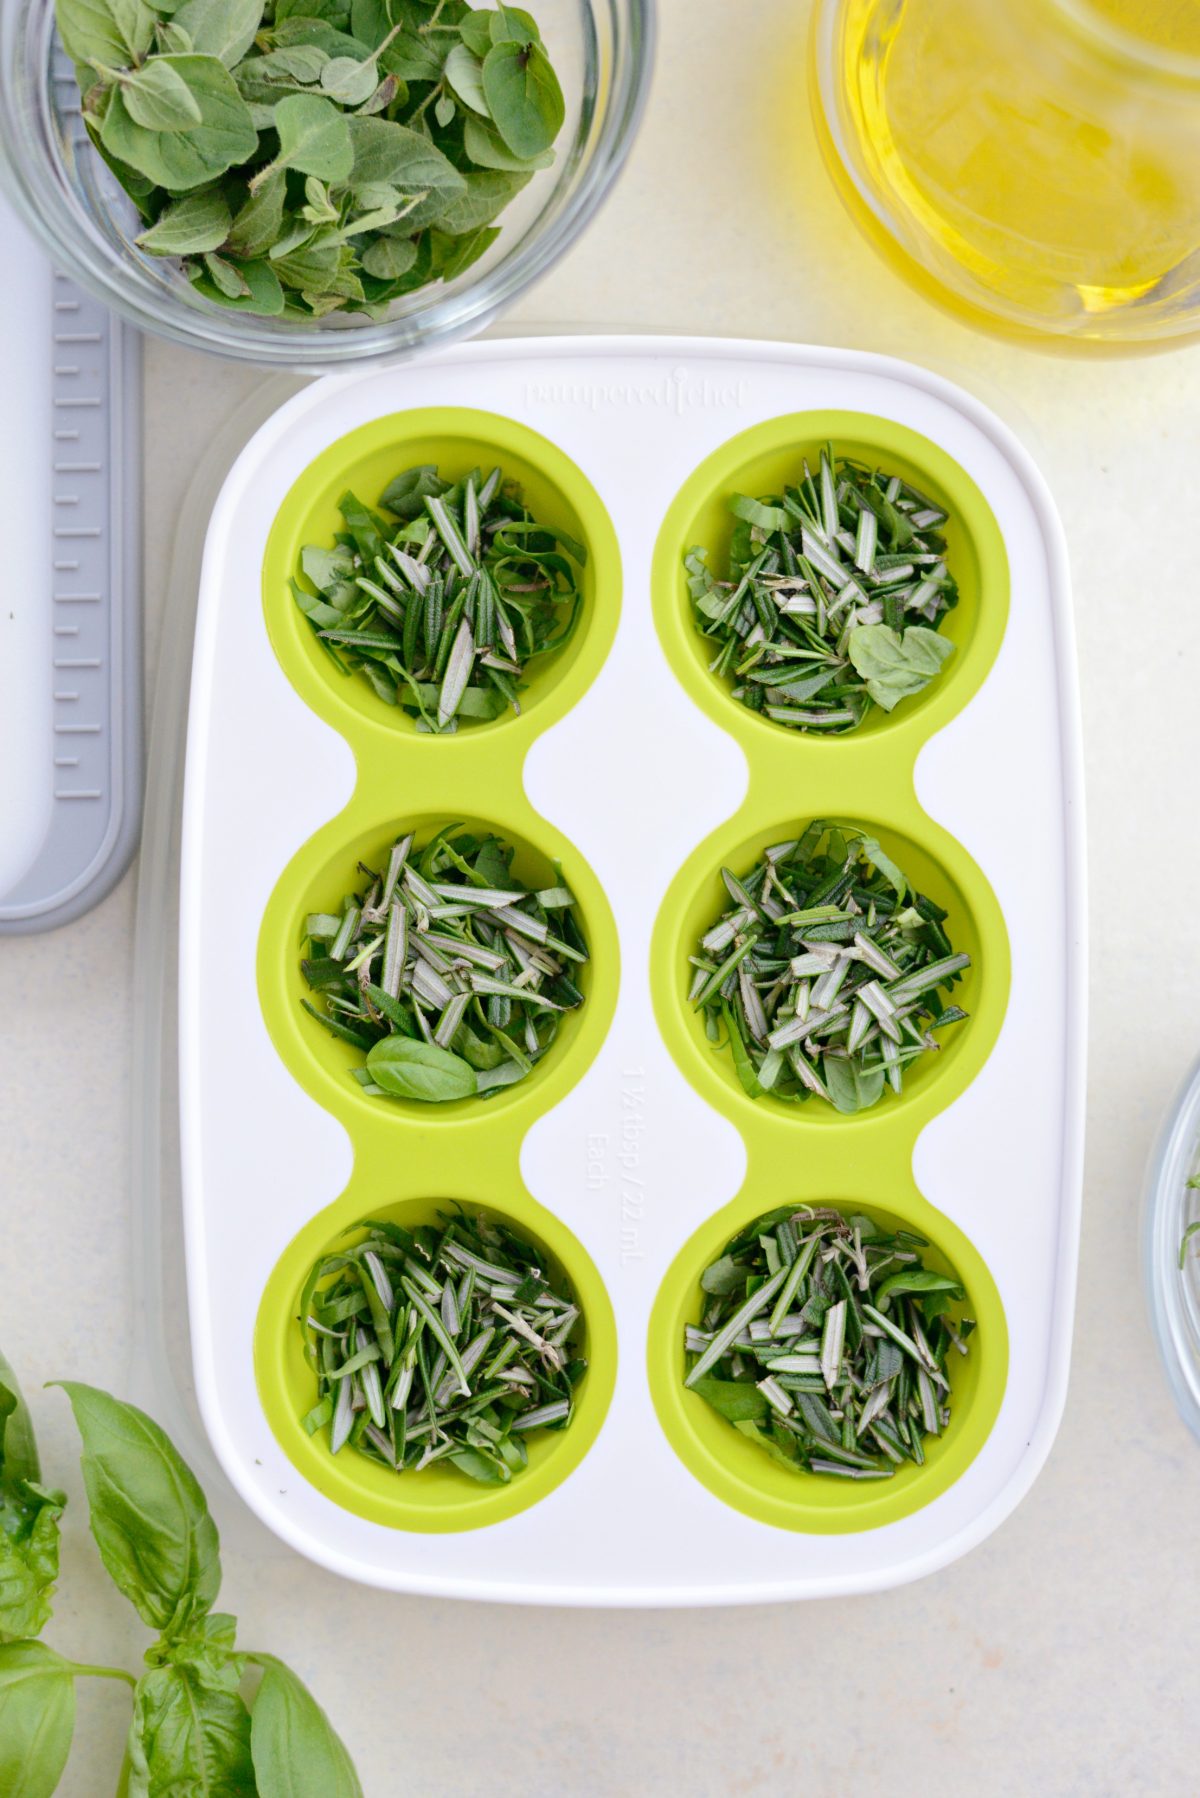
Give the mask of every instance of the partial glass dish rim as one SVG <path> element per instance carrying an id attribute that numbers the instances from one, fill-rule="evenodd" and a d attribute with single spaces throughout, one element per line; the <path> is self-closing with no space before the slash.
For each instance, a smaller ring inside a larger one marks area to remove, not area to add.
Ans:
<path id="1" fill-rule="evenodd" d="M 1200 1258 L 1191 1252 L 1180 1266 L 1180 1249 L 1186 1227 L 1200 1216 L 1200 1190 L 1188 1188 L 1187 1182 L 1200 1165 L 1200 1061 L 1197 1057 L 1173 1099 L 1158 1134 L 1147 1173 L 1142 1222 L 1143 1271 L 1152 1328 L 1172 1395 L 1183 1420 L 1200 1441 Z"/>

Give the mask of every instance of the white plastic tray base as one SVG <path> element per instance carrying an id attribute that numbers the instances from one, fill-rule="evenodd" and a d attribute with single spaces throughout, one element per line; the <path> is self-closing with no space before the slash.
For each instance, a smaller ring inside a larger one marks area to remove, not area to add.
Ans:
<path id="1" fill-rule="evenodd" d="M 513 1601 L 633 1605 L 754 1601 L 877 1589 L 934 1570 L 980 1540 L 1013 1509 L 1045 1461 L 1065 1400 L 1078 1238 L 1083 1082 L 1083 853 L 1073 649 L 1062 536 L 1038 472 L 996 418 L 945 382 L 907 365 L 849 352 L 710 340 L 578 338 L 465 345 L 413 368 L 317 381 L 266 422 L 234 465 L 212 517 L 201 580 L 185 792 L 181 934 L 181 1112 L 189 1289 L 198 1398 L 219 1459 L 246 1502 L 292 1546 L 333 1570 L 386 1588 Z M 622 1349 L 615 1396 L 599 1440 L 580 1468 L 539 1505 L 492 1528 L 443 1536 L 398 1532 L 358 1519 L 309 1488 L 278 1447 L 258 1403 L 251 1336 L 265 1280 L 295 1230 L 342 1191 L 352 1168 L 348 1136 L 294 1081 L 273 1050 L 258 1006 L 254 956 L 262 913 L 281 871 L 303 841 L 348 801 L 355 776 L 350 748 L 293 692 L 268 643 L 259 588 L 264 545 L 277 508 L 302 469 L 335 438 L 378 416 L 428 405 L 463 405 L 510 415 L 544 434 L 575 460 L 608 506 L 622 549 L 625 592 L 615 649 L 575 711 L 535 742 L 524 771 L 530 800 L 573 841 L 605 885 L 621 935 L 623 976 L 615 1022 L 594 1066 L 525 1140 L 521 1168 L 529 1189 L 580 1237 L 609 1286 Z M 1008 1386 L 994 1434 L 960 1481 L 921 1511 L 876 1531 L 838 1536 L 796 1534 L 752 1521 L 712 1496 L 675 1457 L 653 1414 L 644 1368 L 646 1321 L 661 1277 L 686 1236 L 738 1191 L 746 1162 L 739 1133 L 692 1090 L 659 1040 L 646 981 L 650 930 L 663 892 L 692 847 L 737 806 L 747 779 L 742 751 L 690 703 L 666 664 L 650 619 L 649 557 L 666 508 L 688 473 L 726 438 L 765 418 L 818 407 L 886 414 L 939 442 L 980 486 L 1003 530 L 1011 563 L 1011 616 L 1000 655 L 980 694 L 921 754 L 916 781 L 922 805 L 961 842 L 994 886 L 1014 951 L 1010 1003 L 998 1045 L 976 1082 L 919 1139 L 914 1170 L 923 1193 L 973 1239 L 1001 1290 L 1012 1342 Z"/>

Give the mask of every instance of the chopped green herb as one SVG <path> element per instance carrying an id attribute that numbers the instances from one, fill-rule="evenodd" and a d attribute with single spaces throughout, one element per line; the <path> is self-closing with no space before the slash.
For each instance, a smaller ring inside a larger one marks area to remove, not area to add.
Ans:
<path id="1" fill-rule="evenodd" d="M 75 68 L 87 134 L 146 224 L 136 242 L 147 255 L 175 259 L 198 293 L 215 305 L 310 321 L 338 311 L 385 317 L 393 301 L 439 280 L 450 281 L 486 252 L 501 233 L 496 221 L 537 170 L 548 167 L 566 114 L 562 91 L 533 17 L 520 7 L 470 8 L 455 0 L 193 0 L 55 0 L 58 32 Z"/>
<path id="2" fill-rule="evenodd" d="M 706 1298 L 699 1324 L 685 1328 L 686 1385 L 743 1434 L 795 1471 L 851 1479 L 888 1479 L 903 1462 L 924 1463 L 923 1439 L 941 1435 L 950 1423 L 951 1387 L 948 1370 L 952 1351 L 965 1356 L 974 1321 L 954 1316 L 965 1294 L 956 1278 L 925 1265 L 926 1240 L 910 1232 L 884 1230 L 867 1215 L 846 1215 L 834 1208 L 787 1207 L 762 1216 L 734 1237 L 699 1282 Z"/>
<path id="3" fill-rule="evenodd" d="M 320 1259 L 311 1270 L 301 1301 L 300 1328 L 317 1383 L 317 1402 L 302 1421 L 310 1434 L 327 1428 L 333 1454 L 348 1446 L 400 1474 L 445 1459 L 463 1474 L 484 1484 L 506 1484 L 527 1465 L 526 1437 L 538 1429 L 565 1429 L 574 1417 L 574 1389 L 587 1367 L 576 1346 L 582 1327 L 581 1312 L 566 1281 L 551 1275 L 538 1251 L 508 1227 L 488 1217 L 440 1214 L 440 1225 L 406 1228 L 372 1220 L 359 1240 Z"/>
<path id="4" fill-rule="evenodd" d="M 959 595 L 946 563 L 945 510 L 900 477 L 862 464 L 825 447 L 815 477 L 805 459 L 798 483 L 762 500 L 735 493 L 728 504 L 735 519 L 726 572 L 721 579 L 709 567 L 707 548 L 692 547 L 684 560 L 698 631 L 715 646 L 709 670 L 730 681 L 733 696 L 749 709 L 776 723 L 798 731 L 843 734 L 857 728 L 874 704 L 889 712 L 903 699 L 926 688 L 953 652 L 953 644 L 937 632 Z"/>
<path id="5" fill-rule="evenodd" d="M 528 664 L 566 645 L 576 628 L 582 603 L 578 570 L 586 561 L 586 547 L 564 533 L 537 521 L 523 501 L 521 488 L 495 467 L 485 478 L 478 469 L 451 483 L 429 464 L 397 474 L 378 501 L 391 520 L 370 511 L 350 492 L 339 503 L 345 526 L 332 547 L 309 545 L 301 553 L 301 582 L 292 581 L 294 598 L 336 664 L 346 672 L 359 671 L 380 698 L 416 717 L 419 731 L 455 732 L 461 722 L 488 721 L 521 709 L 519 696 Z"/>
<path id="6" fill-rule="evenodd" d="M 847 1114 L 873 1106 L 888 1087 L 899 1094 L 905 1068 L 940 1045 L 933 1031 L 966 1018 L 960 1007 L 946 1004 L 941 993 L 956 985 L 971 958 L 954 950 L 944 928 L 947 913 L 915 889 L 872 837 L 854 828 L 817 819 L 798 840 L 773 845 L 743 878 L 721 870 L 730 904 L 702 936 L 692 957 L 691 1004 L 704 1014 L 708 1039 L 731 1054 L 747 1095 L 800 1102 L 815 1094 Z"/>
<path id="7" fill-rule="evenodd" d="M 1180 1244 L 1179 1255 L 1179 1264 L 1181 1271 L 1186 1267 L 1188 1244 L 1200 1231 L 1200 1218 L 1189 1223 L 1183 1233 Z M 1185 1188 L 1189 1190 L 1200 1189 L 1200 1170 L 1191 1176 L 1185 1183 Z"/>
<path id="8" fill-rule="evenodd" d="M 498 838 L 444 825 L 419 849 L 411 833 L 398 840 L 383 871 L 359 865 L 366 884 L 335 912 L 309 914 L 305 926 L 307 951 L 300 966 L 317 1002 L 304 1001 L 305 1008 L 335 1035 L 364 1051 L 364 1064 L 351 1071 L 367 1093 L 434 1103 L 487 1096 L 524 1078 L 553 1045 L 562 1015 L 584 1003 L 576 978 L 589 956 L 572 897 L 556 867 L 555 885 L 531 890 L 511 871 L 515 850 Z"/>

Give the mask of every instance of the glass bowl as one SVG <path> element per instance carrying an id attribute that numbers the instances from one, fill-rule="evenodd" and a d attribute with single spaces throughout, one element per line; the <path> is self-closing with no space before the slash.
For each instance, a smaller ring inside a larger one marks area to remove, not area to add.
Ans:
<path id="1" fill-rule="evenodd" d="M 567 111 L 552 167 L 537 174 L 501 216 L 501 235 L 486 255 L 452 282 L 433 284 L 396 301 L 383 322 L 352 314 L 307 322 L 263 317 L 221 308 L 195 291 L 175 263 L 139 252 L 132 239 L 140 226 L 118 183 L 92 147 L 80 120 L 78 87 L 54 32 L 54 0 L 5 0 L 0 6 L 0 178 L 58 268 L 138 327 L 187 346 L 262 364 L 312 371 L 372 361 L 396 361 L 484 328 L 552 266 L 587 225 L 631 148 L 649 84 L 654 30 L 654 0 L 540 0 L 532 7 L 563 87 Z"/>
<path id="2" fill-rule="evenodd" d="M 1200 1439 L 1200 1252 L 1200 1232 L 1191 1241 L 1181 1269 L 1180 1256 L 1185 1230 L 1200 1218 L 1200 1189 L 1187 1183 L 1200 1169 L 1200 1059 L 1192 1067 L 1165 1120 L 1149 1168 L 1143 1216 L 1143 1265 L 1152 1325 L 1169 1384 L 1179 1412 L 1194 1434 Z"/>

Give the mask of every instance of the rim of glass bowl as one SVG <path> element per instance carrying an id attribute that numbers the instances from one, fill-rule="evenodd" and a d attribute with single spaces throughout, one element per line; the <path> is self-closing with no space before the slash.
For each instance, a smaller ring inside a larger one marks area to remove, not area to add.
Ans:
<path id="1" fill-rule="evenodd" d="M 1195 1171 L 1200 1150 L 1200 1058 L 1191 1067 L 1162 1124 L 1150 1162 L 1145 1195 L 1143 1223 L 1143 1267 L 1152 1326 L 1172 1396 L 1183 1420 L 1200 1440 L 1200 1260 L 1192 1253 L 1181 1271 L 1179 1257 L 1184 1230 L 1200 1213 L 1200 1191 L 1188 1188 L 1186 1182 Z"/>
<path id="2" fill-rule="evenodd" d="M 611 47 L 607 82 L 593 79 L 583 97 L 584 143 L 573 148 L 578 163 L 510 253 L 459 288 L 432 287 L 429 303 L 400 317 L 363 325 L 284 326 L 249 314 L 177 303 L 132 262 L 122 263 L 91 229 L 67 189 L 47 94 L 55 0 L 14 0 L 0 7 L 0 181 L 57 266 L 121 316 L 158 337 L 230 358 L 311 372 L 334 367 L 402 360 L 484 329 L 548 271 L 571 246 L 598 209 L 629 154 L 643 113 L 651 79 L 656 31 L 655 0 L 579 0 L 593 18 L 599 11 L 607 21 L 606 41 Z M 32 87 L 26 76 L 32 68 L 40 72 Z"/>

